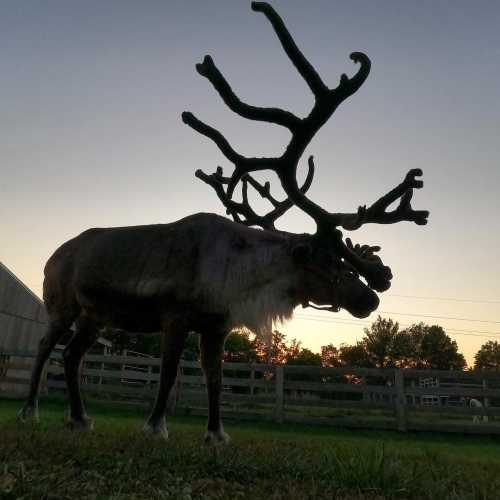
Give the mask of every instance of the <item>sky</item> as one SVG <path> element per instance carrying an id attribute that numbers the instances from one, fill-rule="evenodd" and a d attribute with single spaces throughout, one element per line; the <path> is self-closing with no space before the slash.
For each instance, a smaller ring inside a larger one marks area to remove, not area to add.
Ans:
<path id="1" fill-rule="evenodd" d="M 60 244 L 88 228 L 172 222 L 195 212 L 225 213 L 213 190 L 193 176 L 198 167 L 211 173 L 219 164 L 231 173 L 231 166 L 212 142 L 183 124 L 179 115 L 187 109 L 222 132 L 237 151 L 249 156 L 279 156 L 289 141 L 289 132 L 281 127 L 243 119 L 228 110 L 209 82 L 197 74 L 193 66 L 209 53 L 241 99 L 249 104 L 281 107 L 305 117 L 313 105 L 313 96 L 286 56 L 265 16 L 252 12 L 249 0 L 176 1 L 88 0 L 84 2 L 2 0 L 0 7 L 0 260 L 40 296 L 44 263 Z M 486 340 L 500 340 L 500 222 L 499 218 L 500 40 L 500 2 L 459 0 L 381 1 L 281 0 L 272 2 L 306 56 L 331 88 L 336 87 L 343 72 L 351 76 L 357 71 L 348 54 L 362 50 L 372 59 L 372 72 L 360 90 L 342 105 L 311 141 L 302 161 L 304 175 L 307 155 L 314 154 L 317 174 L 308 195 L 329 211 L 355 211 L 360 204 L 369 204 L 400 182 L 410 168 L 423 168 L 425 187 L 414 194 L 413 207 L 430 210 L 429 224 L 368 225 L 348 235 L 356 242 L 382 245 L 381 257 L 394 273 L 392 288 L 381 295 L 380 314 L 397 320 L 402 326 L 421 321 L 442 325 L 471 362 L 476 351 Z M 294 320 L 279 329 L 317 352 L 323 344 L 355 343 L 376 315 L 357 321 L 344 312 L 337 314 L 298 309 Z M 305 215 L 294 209 L 279 221 L 280 229 L 296 232 L 314 232 L 314 223 Z M 270 175 L 274 193 L 281 194 L 277 180 Z"/>

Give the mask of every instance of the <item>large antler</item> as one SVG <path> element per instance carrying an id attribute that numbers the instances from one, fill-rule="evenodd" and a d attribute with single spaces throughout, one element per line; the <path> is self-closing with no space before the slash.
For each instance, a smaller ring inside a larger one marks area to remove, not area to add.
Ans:
<path id="1" fill-rule="evenodd" d="M 410 205 L 413 189 L 422 187 L 423 183 L 415 178 L 423 173 L 419 170 L 410 171 L 403 182 L 369 207 L 361 206 L 356 214 L 330 213 L 305 196 L 307 189 L 299 188 L 296 175 L 300 157 L 315 134 L 330 117 L 340 104 L 360 88 L 370 72 L 371 62 L 364 53 L 354 52 L 349 57 L 361 66 L 358 71 L 351 79 L 343 74 L 337 87 L 333 89 L 328 88 L 310 63 L 298 48 L 280 17 L 270 5 L 264 2 L 252 2 L 252 9 L 265 15 L 271 23 L 286 53 L 315 96 L 315 103 L 309 115 L 302 119 L 285 110 L 252 106 L 242 102 L 236 95 L 209 55 L 202 62 L 196 65 L 197 72 L 208 79 L 231 110 L 243 117 L 253 120 L 264 121 L 283 126 L 290 130 L 292 137 L 284 153 L 278 157 L 247 158 L 235 151 L 221 133 L 198 119 L 191 113 L 186 112 L 182 114 L 183 121 L 200 133 L 213 140 L 227 159 L 235 165 L 231 177 L 223 177 L 220 169 L 210 176 L 198 170 L 196 175 L 213 187 L 229 212 L 235 219 L 250 225 L 255 224 L 274 229 L 274 221 L 284 212 L 283 208 L 294 204 L 313 218 L 318 226 L 317 238 L 331 242 L 342 257 L 358 269 L 372 287 L 380 291 L 387 289 L 390 285 L 391 274 L 389 269 L 378 262 L 362 258 L 344 243 L 338 227 L 353 230 L 366 223 L 393 223 L 405 220 L 425 225 L 428 215 L 428 211 L 414 211 Z M 277 174 L 288 199 L 281 206 L 270 197 L 269 189 L 257 183 L 248 173 L 263 170 L 272 170 Z M 257 216 L 248 204 L 247 193 L 248 182 L 276 207 L 270 218 Z M 243 202 L 239 203 L 232 200 L 235 187 L 241 179 L 242 185 Z M 388 205 L 400 199 L 400 204 L 395 210 L 387 212 Z"/>

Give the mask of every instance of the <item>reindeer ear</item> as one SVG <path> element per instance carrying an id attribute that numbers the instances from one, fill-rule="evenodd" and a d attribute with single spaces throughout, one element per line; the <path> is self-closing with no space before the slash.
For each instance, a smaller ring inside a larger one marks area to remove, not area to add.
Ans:
<path id="1" fill-rule="evenodd" d="M 299 265 L 304 265 L 308 263 L 311 259 L 312 253 L 312 247 L 308 244 L 300 243 L 293 247 L 292 252 L 292 257 L 295 263 Z"/>

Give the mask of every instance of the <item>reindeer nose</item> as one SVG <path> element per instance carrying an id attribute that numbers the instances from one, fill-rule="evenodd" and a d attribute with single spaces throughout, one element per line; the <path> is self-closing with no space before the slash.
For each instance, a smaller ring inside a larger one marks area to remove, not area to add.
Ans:
<path id="1" fill-rule="evenodd" d="M 370 290 L 370 294 L 365 297 L 363 303 L 357 304 L 358 307 L 355 307 L 351 309 L 346 308 L 353 316 L 360 319 L 368 317 L 371 313 L 377 309 L 380 301 L 378 297 L 374 292 Z"/>
<path id="2" fill-rule="evenodd" d="M 380 301 L 379 297 L 378 296 L 375 292 L 371 291 L 371 292 L 368 296 L 366 302 L 367 308 L 369 308 L 371 313 L 372 312 L 378 308 Z"/>
<path id="3" fill-rule="evenodd" d="M 376 293 L 360 281 L 358 281 L 355 285 L 344 291 L 342 299 L 341 307 L 348 311 L 352 315 L 357 318 L 367 318 L 372 312 L 378 308 L 380 302 Z"/>

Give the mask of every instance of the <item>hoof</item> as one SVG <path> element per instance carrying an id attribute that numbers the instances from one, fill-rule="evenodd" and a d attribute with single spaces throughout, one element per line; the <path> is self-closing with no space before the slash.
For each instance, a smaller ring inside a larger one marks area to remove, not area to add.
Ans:
<path id="1" fill-rule="evenodd" d="M 39 420 L 38 407 L 30 405 L 26 405 L 17 413 L 17 420 L 22 423 L 26 423 L 30 421 L 37 423 Z"/>
<path id="2" fill-rule="evenodd" d="M 87 417 L 83 417 L 83 418 L 78 420 L 71 418 L 67 421 L 65 427 L 69 430 L 73 431 L 86 432 L 92 431 L 94 427 L 94 423 L 93 420 Z"/>
<path id="3" fill-rule="evenodd" d="M 144 434 L 149 437 L 158 438 L 164 440 L 168 440 L 168 432 L 167 427 L 165 421 L 158 423 L 145 422 L 143 429 Z"/>
<path id="4" fill-rule="evenodd" d="M 224 445 L 229 443 L 230 439 L 229 435 L 224 432 L 223 429 L 216 431 L 212 431 L 208 430 L 205 435 L 204 441 L 205 445 L 211 446 L 218 445 Z"/>

